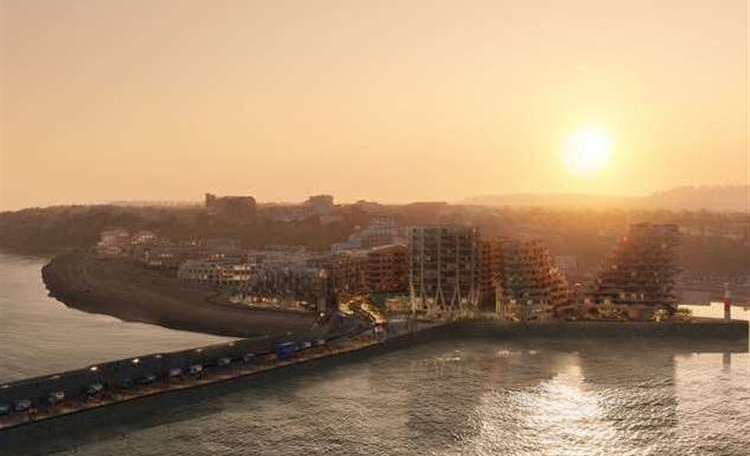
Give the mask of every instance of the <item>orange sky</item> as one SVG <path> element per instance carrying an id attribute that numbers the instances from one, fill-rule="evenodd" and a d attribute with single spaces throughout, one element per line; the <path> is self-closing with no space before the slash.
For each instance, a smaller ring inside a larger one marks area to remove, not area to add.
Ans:
<path id="1" fill-rule="evenodd" d="M 639 194 L 678 186 L 745 182 L 747 129 L 747 1 L 739 0 L 405 1 L 68 1 L 2 0 L 0 83 L 0 210 L 48 204 L 135 199 L 198 200 L 204 192 L 253 194 L 260 200 L 300 200 L 310 193 L 328 192 L 345 202 L 363 198 L 388 202 L 435 199 L 456 200 L 476 194 L 515 192 L 577 192 Z M 561 150 L 566 138 L 592 125 L 610 132 L 614 145 L 612 161 L 601 176 L 572 176 L 564 166 Z"/>

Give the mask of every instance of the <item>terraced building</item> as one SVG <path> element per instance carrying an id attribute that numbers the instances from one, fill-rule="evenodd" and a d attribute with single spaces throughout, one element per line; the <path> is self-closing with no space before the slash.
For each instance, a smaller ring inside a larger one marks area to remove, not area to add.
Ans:
<path id="1" fill-rule="evenodd" d="M 626 314 L 629 318 L 637 320 L 647 319 L 655 311 L 661 309 L 667 310 L 671 314 L 677 310 L 677 298 L 675 292 L 675 281 L 679 270 L 677 266 L 677 248 L 679 244 L 679 234 L 677 225 L 665 224 L 665 225 L 642 223 L 631 226 L 626 236 L 622 237 L 603 263 L 588 294 L 588 301 L 599 307 L 605 306 Z"/>
<path id="2" fill-rule="evenodd" d="M 495 286 L 496 312 L 501 315 L 526 320 L 541 320 L 554 318 L 558 309 L 568 304 L 568 287 L 567 282 L 543 243 L 537 240 L 520 240 L 503 239 L 489 242 L 490 245 L 484 249 L 491 276 L 491 281 Z"/>

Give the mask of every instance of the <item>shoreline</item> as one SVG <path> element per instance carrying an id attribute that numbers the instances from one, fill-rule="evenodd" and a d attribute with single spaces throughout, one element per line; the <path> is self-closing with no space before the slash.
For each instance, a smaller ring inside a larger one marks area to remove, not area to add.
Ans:
<path id="1" fill-rule="evenodd" d="M 185 287 L 175 278 L 166 277 L 156 272 L 124 262 L 100 260 L 82 252 L 68 252 L 54 258 L 42 268 L 42 279 L 50 295 L 67 306 L 86 312 L 110 315 L 124 321 L 153 324 L 176 330 L 196 332 L 228 337 L 244 338 L 291 333 L 298 334 L 323 334 L 328 328 L 315 327 L 315 315 L 258 309 L 227 303 L 218 303 L 212 299 L 216 293 L 212 290 Z"/>

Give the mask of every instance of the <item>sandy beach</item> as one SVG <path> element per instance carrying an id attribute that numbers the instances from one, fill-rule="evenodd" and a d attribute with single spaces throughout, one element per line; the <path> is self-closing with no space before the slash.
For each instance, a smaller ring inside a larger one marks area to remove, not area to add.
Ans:
<path id="1" fill-rule="evenodd" d="M 42 273 L 45 284 L 53 296 L 67 305 L 88 312 L 106 314 L 125 320 L 155 324 L 174 329 L 200 332 L 233 337 L 250 337 L 267 334 L 283 334 L 287 332 L 302 334 L 311 332 L 314 321 L 314 315 L 250 309 L 237 304 L 216 302 L 212 297 L 216 293 L 211 290 L 186 287 L 178 280 L 124 261 L 95 259 L 92 255 L 82 252 L 72 252 L 59 255 L 43 268 Z"/>

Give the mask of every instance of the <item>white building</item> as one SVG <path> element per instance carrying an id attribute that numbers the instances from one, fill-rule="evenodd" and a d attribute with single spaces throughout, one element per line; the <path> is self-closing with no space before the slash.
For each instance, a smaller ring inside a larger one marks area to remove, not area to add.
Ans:
<path id="1" fill-rule="evenodd" d="M 128 251 L 131 239 L 128 230 L 120 228 L 113 228 L 104 230 L 100 234 L 100 239 L 95 248 L 97 256 L 101 258 L 113 258 L 125 255 Z"/>
<path id="2" fill-rule="evenodd" d="M 242 263 L 223 261 L 194 260 L 186 260 L 179 268 L 177 272 L 178 279 L 193 283 L 215 286 L 239 286 L 249 282 L 255 271 L 255 265 L 248 263 Z"/>

